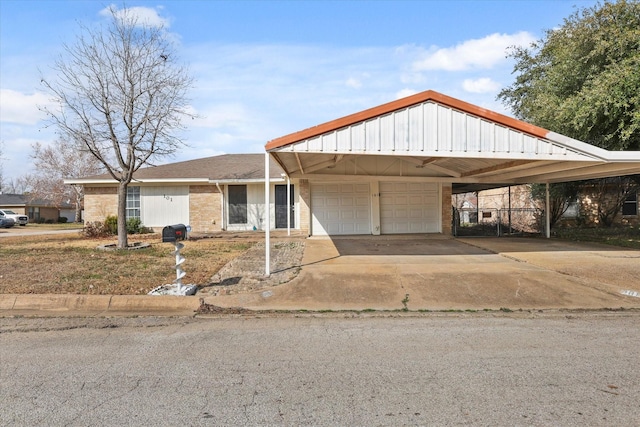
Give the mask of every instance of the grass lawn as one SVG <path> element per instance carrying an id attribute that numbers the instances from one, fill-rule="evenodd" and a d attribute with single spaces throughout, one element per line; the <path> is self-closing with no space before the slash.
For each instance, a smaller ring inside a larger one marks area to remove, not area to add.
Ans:
<path id="1" fill-rule="evenodd" d="M 560 238 L 575 241 L 594 242 L 636 249 L 640 249 L 640 227 L 625 226 L 627 227 L 595 228 L 562 228 L 554 230 L 555 235 Z"/>
<path id="2" fill-rule="evenodd" d="M 171 244 L 161 243 L 159 233 L 129 236 L 129 243 L 140 242 L 151 242 L 151 248 L 126 251 L 107 251 L 95 249 L 100 245 L 116 243 L 117 239 L 88 239 L 76 232 L 68 234 L 0 237 L 0 293 L 29 293 L 116 294 L 124 295 L 145 294 L 155 287 L 164 284 L 172 283 L 175 278 L 175 257 L 172 253 L 175 247 Z M 212 276 L 229 261 L 253 246 L 256 242 L 249 239 L 236 240 L 215 238 L 184 241 L 185 246 L 181 253 L 186 259 L 183 268 L 187 274 L 183 280 L 184 284 L 208 284 Z M 26 227 L 50 227 L 54 225 L 30 224 Z"/>

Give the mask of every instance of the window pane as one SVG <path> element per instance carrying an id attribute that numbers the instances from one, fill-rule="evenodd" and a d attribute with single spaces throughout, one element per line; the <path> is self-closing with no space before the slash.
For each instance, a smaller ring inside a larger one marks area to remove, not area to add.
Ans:
<path id="1" fill-rule="evenodd" d="M 127 186 L 126 209 L 126 219 L 135 218 L 140 218 L 140 186 Z"/>
<path id="2" fill-rule="evenodd" d="M 229 224 L 247 224 L 247 189 L 245 185 L 228 185 L 229 211 Z"/>
<path id="3" fill-rule="evenodd" d="M 637 194 L 631 194 L 626 200 L 622 208 L 622 214 L 626 216 L 637 216 L 638 214 Z"/>

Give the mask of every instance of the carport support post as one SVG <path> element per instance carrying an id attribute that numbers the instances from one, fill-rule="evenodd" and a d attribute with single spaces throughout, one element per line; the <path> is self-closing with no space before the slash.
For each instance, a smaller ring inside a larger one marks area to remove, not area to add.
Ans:
<path id="1" fill-rule="evenodd" d="M 547 181 L 546 185 L 545 204 L 545 230 L 546 238 L 550 238 L 550 197 L 549 184 Z"/>
<path id="2" fill-rule="evenodd" d="M 268 152 L 265 152 L 265 208 L 266 216 L 265 243 L 265 276 L 270 276 L 270 229 L 271 227 L 270 214 L 270 155 Z"/>
<path id="3" fill-rule="evenodd" d="M 291 187 L 291 181 L 290 176 L 287 175 L 287 196 L 286 194 L 287 200 L 286 204 L 287 208 L 287 235 L 290 236 L 291 228 L 290 215 L 291 217 L 291 203 L 290 205 L 291 197 L 290 191 Z"/>

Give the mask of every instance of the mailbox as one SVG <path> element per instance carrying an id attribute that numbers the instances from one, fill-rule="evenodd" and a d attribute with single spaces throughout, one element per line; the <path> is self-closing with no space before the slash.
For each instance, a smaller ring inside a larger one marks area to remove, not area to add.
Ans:
<path id="1" fill-rule="evenodd" d="M 162 236 L 162 242 L 176 242 L 181 240 L 185 240 L 187 236 L 187 227 L 183 224 L 174 224 L 176 225 L 171 225 L 163 227 Z"/>

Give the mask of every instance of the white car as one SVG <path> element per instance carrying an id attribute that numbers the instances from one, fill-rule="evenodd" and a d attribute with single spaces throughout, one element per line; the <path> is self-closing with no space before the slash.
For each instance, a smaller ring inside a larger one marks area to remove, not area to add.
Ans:
<path id="1" fill-rule="evenodd" d="M 28 222 L 28 216 L 20 214 L 17 214 L 11 210 L 0 210 L 0 218 L 9 218 L 14 220 L 15 224 L 19 224 L 21 226 L 26 226 Z"/>

